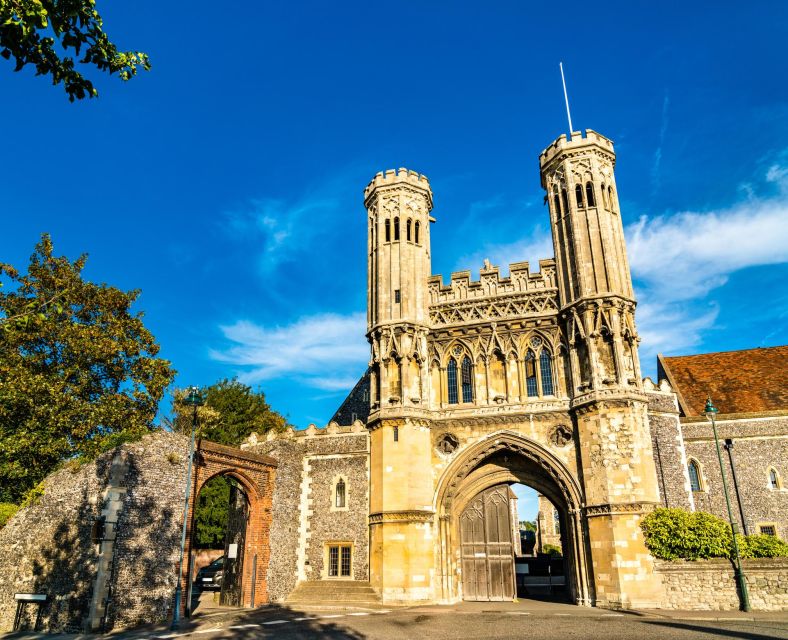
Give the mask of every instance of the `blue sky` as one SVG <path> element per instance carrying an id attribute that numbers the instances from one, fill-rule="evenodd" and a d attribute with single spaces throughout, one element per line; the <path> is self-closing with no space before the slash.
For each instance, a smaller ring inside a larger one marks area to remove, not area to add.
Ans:
<path id="1" fill-rule="evenodd" d="M 88 252 L 87 278 L 142 292 L 139 307 L 178 372 L 177 385 L 205 384 L 235 375 L 264 389 L 270 402 L 298 426 L 325 423 L 365 366 L 365 215 L 362 188 L 378 170 L 404 166 L 429 175 L 435 196 L 432 248 L 434 274 L 471 268 L 476 276 L 485 256 L 497 264 L 551 256 L 547 211 L 539 183 L 538 153 L 567 128 L 557 62 L 564 60 L 575 128 L 594 128 L 616 141 L 617 179 L 636 289 L 644 375 L 654 375 L 656 353 L 679 354 L 788 344 L 788 86 L 786 82 L 788 6 L 785 2 L 581 3 L 465 2 L 216 4 L 194 0 L 186 13 L 178 3 L 98 2 L 108 32 L 121 47 L 148 51 L 154 68 L 126 85 L 115 79 L 99 79 L 100 99 L 70 105 L 61 89 L 0 59 L 0 113 L 4 123 L 4 163 L 0 177 L 0 259 L 23 268 L 40 233 L 51 232 L 58 252 L 72 257 Z"/>

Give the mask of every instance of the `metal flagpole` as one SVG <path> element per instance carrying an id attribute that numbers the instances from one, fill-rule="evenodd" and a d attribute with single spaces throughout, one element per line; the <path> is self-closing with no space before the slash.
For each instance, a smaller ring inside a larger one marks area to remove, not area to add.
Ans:
<path id="1" fill-rule="evenodd" d="M 559 65 L 561 73 L 564 94 L 566 106 L 569 128 L 569 135 L 570 141 L 573 130 L 569 105 L 566 85 L 562 62 L 560 62 Z"/>

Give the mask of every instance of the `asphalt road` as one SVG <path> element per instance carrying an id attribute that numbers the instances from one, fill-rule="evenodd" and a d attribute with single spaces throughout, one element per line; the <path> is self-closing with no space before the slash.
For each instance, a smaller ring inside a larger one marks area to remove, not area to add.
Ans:
<path id="1" fill-rule="evenodd" d="M 622 613 L 572 607 L 574 611 L 557 613 L 549 610 L 490 611 L 480 608 L 434 607 L 402 610 L 341 612 L 337 611 L 297 611 L 285 608 L 269 608 L 247 613 L 229 620 L 201 620 L 198 626 L 175 633 L 161 632 L 133 636 L 155 640 L 174 640 L 178 638 L 250 640 L 270 639 L 287 640 L 322 638 L 337 640 L 443 640 L 504 639 L 567 640 L 577 638 L 610 638 L 614 640 L 653 640 L 729 638 L 734 639 L 769 640 L 788 637 L 788 615 L 770 619 L 726 619 L 724 611 L 704 620 L 675 617 Z"/>

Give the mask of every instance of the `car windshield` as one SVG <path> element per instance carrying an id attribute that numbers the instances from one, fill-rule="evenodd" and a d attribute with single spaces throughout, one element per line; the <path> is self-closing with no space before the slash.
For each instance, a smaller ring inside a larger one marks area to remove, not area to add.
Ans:
<path id="1" fill-rule="evenodd" d="M 224 558 L 223 556 L 213 561 L 210 566 L 215 567 L 222 567 L 223 565 Z"/>

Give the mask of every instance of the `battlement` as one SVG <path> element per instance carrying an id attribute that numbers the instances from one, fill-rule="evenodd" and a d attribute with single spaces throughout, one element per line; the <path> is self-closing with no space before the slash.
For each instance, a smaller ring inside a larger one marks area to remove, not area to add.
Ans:
<path id="1" fill-rule="evenodd" d="M 377 188 L 394 185 L 403 182 L 425 191 L 429 194 L 430 206 L 432 202 L 432 195 L 428 178 L 426 176 L 415 171 L 404 168 L 400 168 L 397 170 L 391 169 L 384 172 L 378 172 L 366 187 L 364 192 L 365 202 Z"/>
<path id="2" fill-rule="evenodd" d="M 540 157 L 540 167 L 543 168 L 548 164 L 559 154 L 564 151 L 578 149 L 587 146 L 595 145 L 612 155 L 614 154 L 614 149 L 613 142 L 608 138 L 590 129 L 586 129 L 584 133 L 580 131 L 573 132 L 569 140 L 566 135 L 562 134 L 550 145 L 541 152 Z"/>
<path id="3" fill-rule="evenodd" d="M 541 259 L 539 263 L 539 272 L 530 273 L 530 266 L 528 261 L 509 264 L 510 277 L 501 277 L 499 267 L 486 262 L 480 271 L 480 281 L 471 281 L 471 271 L 452 272 L 449 285 L 444 285 L 440 274 L 431 276 L 428 280 L 428 290 L 431 305 L 476 298 L 493 297 L 504 294 L 528 292 L 556 288 L 555 259 Z"/>
<path id="4" fill-rule="evenodd" d="M 342 426 L 335 422 L 330 422 L 326 427 L 318 427 L 314 424 L 309 424 L 306 429 L 294 429 L 290 427 L 280 432 L 274 431 L 270 431 L 261 436 L 254 432 L 240 445 L 240 449 L 246 449 L 262 443 L 277 440 L 308 439 L 335 436 L 343 436 L 365 434 L 367 431 L 365 426 L 360 420 L 356 420 L 352 425 Z"/>

